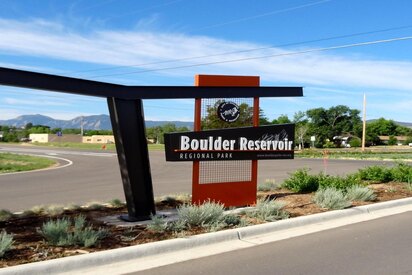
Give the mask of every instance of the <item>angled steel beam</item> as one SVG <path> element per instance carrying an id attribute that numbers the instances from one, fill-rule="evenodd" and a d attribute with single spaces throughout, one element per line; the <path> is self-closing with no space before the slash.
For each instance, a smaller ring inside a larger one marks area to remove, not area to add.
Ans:
<path id="1" fill-rule="evenodd" d="M 115 97 L 121 99 L 161 99 L 184 98 L 212 98 L 253 97 L 289 97 L 302 96 L 303 92 L 301 87 L 222 87 L 188 86 L 127 86 L 109 83 L 67 77 L 12 69 L 0 67 L 0 85 L 5 85 L 26 88 L 90 96 L 105 97 Z"/>

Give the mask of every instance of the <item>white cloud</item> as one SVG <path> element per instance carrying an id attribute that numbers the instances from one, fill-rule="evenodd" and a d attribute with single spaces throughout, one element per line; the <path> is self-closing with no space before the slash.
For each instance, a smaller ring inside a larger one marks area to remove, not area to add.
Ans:
<path id="1" fill-rule="evenodd" d="M 48 101 L 41 98 L 35 99 L 37 100 L 31 100 L 19 99 L 7 97 L 3 99 L 3 102 L 10 105 L 31 105 L 40 104 L 44 107 L 45 106 L 69 106 L 72 105 L 64 102 L 52 101 Z"/>
<path id="2" fill-rule="evenodd" d="M 15 118 L 23 114 L 20 110 L 14 109 L 4 108 L 0 108 L 0 120 L 14 119 Z"/>
<path id="3" fill-rule="evenodd" d="M 251 52 L 244 51 L 232 54 L 216 55 L 220 53 L 240 51 L 255 48 L 263 48 L 268 45 L 237 41 L 232 41 L 203 36 L 192 36 L 179 33 L 167 33 L 138 31 L 153 24 L 158 20 L 155 16 L 139 23 L 135 31 L 96 30 L 86 33 L 76 32 L 58 23 L 42 20 L 35 20 L 23 22 L 0 19 L 0 53 L 9 53 L 21 55 L 97 64 L 103 67 L 143 64 L 135 68 L 118 68 L 114 70 L 107 70 L 84 72 L 81 77 L 92 78 L 96 76 L 172 67 L 186 67 L 174 70 L 161 70 L 157 73 L 169 77 L 168 81 L 182 83 L 181 79 L 193 79 L 194 74 L 260 75 L 262 85 L 294 85 L 305 86 L 305 98 L 284 98 L 271 101 L 262 100 L 262 106 L 268 106 L 268 113 L 286 113 L 286 108 L 298 108 L 302 110 L 320 105 L 324 106 L 342 104 L 359 108 L 363 92 L 367 93 L 371 109 L 395 113 L 408 118 L 412 104 L 412 63 L 368 58 L 359 55 L 348 57 L 341 55 L 337 51 L 326 53 L 314 52 L 305 54 L 291 55 L 292 51 L 274 48 Z M 19 89 L 16 93 L 31 95 L 42 96 L 42 106 L 67 106 L 79 102 L 88 101 L 88 106 L 99 104 L 105 106 L 104 100 L 96 98 L 56 94 L 45 92 Z M 2 103 L 10 104 L 1 110 L 1 117 L 27 113 L 37 108 L 29 108 L 32 102 L 31 98 L 22 95 L 18 98 L 12 93 L 16 90 L 0 88 L 0 94 L 3 98 Z M 149 119 L 173 119 L 192 120 L 191 115 L 183 114 L 184 109 L 193 106 L 193 99 L 169 103 L 174 108 L 173 117 L 161 114 L 159 110 L 166 108 L 154 101 L 147 101 L 147 114 Z M 110 77 L 110 81 L 139 85 L 155 81 L 146 74 L 136 74 L 131 77 L 120 75 Z M 0 66 L 11 67 L 40 71 L 52 71 L 56 68 L 44 68 L 46 62 L 37 67 L 30 64 L 14 65 L 9 61 L 0 64 Z M 80 114 L 62 107 L 62 111 L 52 110 L 44 114 L 59 118 L 71 118 Z M 207 63 L 250 58 L 271 55 L 276 56 L 257 59 L 251 59 L 240 62 L 213 64 L 207 66 L 189 67 L 194 64 Z M 374 96 L 386 99 L 385 95 L 392 95 L 391 99 L 384 102 L 371 101 Z M 9 108 L 13 105 L 19 105 L 20 111 Z M 274 107 L 278 102 L 282 106 L 278 111 Z M 196 56 L 200 58 L 187 59 Z"/>
<path id="4" fill-rule="evenodd" d="M 25 55 L 55 58 L 66 60 L 112 65 L 127 65 L 144 64 L 198 56 L 212 55 L 219 53 L 237 51 L 266 46 L 247 42 L 231 41 L 202 36 L 191 36 L 175 33 L 163 33 L 132 31 L 100 31 L 84 34 L 69 30 L 59 24 L 42 20 L 23 22 L 1 19 L 0 24 L 0 51 Z M 365 59 L 358 57 L 346 57 L 329 54 L 312 52 L 307 54 L 278 56 L 232 63 L 227 63 L 168 71 L 159 71 L 159 73 L 180 76 L 192 76 L 194 71 L 203 73 L 244 74 L 260 75 L 263 83 L 299 83 L 303 85 L 332 86 L 349 87 L 353 88 L 360 87 L 402 90 L 412 90 L 412 62 L 405 62 Z M 267 55 L 291 54 L 291 52 L 279 49 L 268 49 L 254 52 L 247 52 L 187 60 L 177 62 L 142 65 L 133 71 L 180 66 L 189 66 L 193 64 L 215 62 L 226 60 L 241 59 Z M 110 74 L 114 71 L 100 71 L 98 72 L 88 72 L 89 76 Z M 119 73 L 131 71 L 123 69 Z"/>
<path id="5" fill-rule="evenodd" d="M 55 111 L 41 110 L 29 109 L 21 108 L 23 109 L 5 108 L 0 108 L 0 120 L 14 119 L 15 118 L 22 115 L 35 114 L 41 113 L 43 115 L 51 117 L 55 119 L 69 120 L 79 116 L 84 115 L 82 116 L 96 115 L 96 113 L 81 112 L 61 111 L 63 110 Z"/>

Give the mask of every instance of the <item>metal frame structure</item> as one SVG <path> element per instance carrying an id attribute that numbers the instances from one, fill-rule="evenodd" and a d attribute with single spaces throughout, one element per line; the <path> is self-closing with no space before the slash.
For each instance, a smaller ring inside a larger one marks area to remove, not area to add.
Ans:
<path id="1" fill-rule="evenodd" d="M 251 205 L 256 203 L 257 182 L 258 170 L 258 160 L 252 160 L 250 168 L 251 170 L 251 176 L 250 180 L 246 180 L 239 182 L 225 182 L 202 184 L 200 182 L 200 161 L 193 161 L 192 186 L 192 203 L 196 204 L 200 204 L 208 200 L 216 201 L 223 204 L 227 207 Z M 195 86 L 199 87 L 206 86 L 210 87 L 217 86 L 228 86 L 247 87 L 251 88 L 256 87 L 260 87 L 260 77 L 256 76 L 232 76 L 210 75 L 195 75 Z M 196 98 L 195 102 L 194 127 L 194 131 L 201 131 L 202 126 L 201 117 L 201 98 Z M 253 98 L 253 127 L 259 127 L 259 97 L 255 95 Z"/>
<path id="2" fill-rule="evenodd" d="M 301 87 L 244 87 L 228 86 L 224 87 L 190 86 L 129 86 L 81 79 L 20 70 L 0 67 L 0 85 L 42 90 L 89 96 L 103 97 L 107 99 L 112 125 L 125 195 L 127 204 L 128 216 L 122 217 L 126 220 L 133 221 L 150 219 L 150 216 L 155 214 L 155 209 L 153 189 L 145 130 L 143 107 L 143 99 L 200 98 L 233 97 L 291 97 L 304 95 Z"/>

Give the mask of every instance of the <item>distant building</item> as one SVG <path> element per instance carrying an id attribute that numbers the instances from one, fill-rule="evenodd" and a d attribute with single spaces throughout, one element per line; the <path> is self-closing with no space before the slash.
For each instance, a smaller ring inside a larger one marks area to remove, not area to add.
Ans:
<path id="1" fill-rule="evenodd" d="M 402 143 L 406 141 L 408 137 L 406 136 L 394 136 L 394 137 L 398 142 Z M 390 136 L 378 136 L 380 140 L 381 142 L 382 140 L 382 142 L 387 144 L 389 142 Z"/>
<path id="2" fill-rule="evenodd" d="M 73 134 L 60 134 L 62 135 L 54 134 L 31 134 L 30 133 L 29 138 L 32 142 L 44 143 L 61 142 L 68 142 L 81 143 L 82 141 L 82 136 Z"/>
<path id="3" fill-rule="evenodd" d="M 95 135 L 91 136 L 85 136 L 82 138 L 82 142 L 85 143 L 89 143 L 106 144 L 115 143 L 114 136 L 112 135 Z"/>

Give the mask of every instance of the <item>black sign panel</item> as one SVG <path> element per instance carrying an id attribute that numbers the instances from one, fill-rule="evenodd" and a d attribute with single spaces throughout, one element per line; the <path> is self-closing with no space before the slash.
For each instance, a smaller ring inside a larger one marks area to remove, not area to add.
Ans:
<path id="1" fill-rule="evenodd" d="M 230 160 L 246 160 L 269 159 L 294 159 L 294 124 L 283 124 L 258 127 L 247 127 L 191 132 L 175 133 L 165 134 L 165 152 L 167 161 L 207 161 Z"/>

